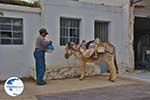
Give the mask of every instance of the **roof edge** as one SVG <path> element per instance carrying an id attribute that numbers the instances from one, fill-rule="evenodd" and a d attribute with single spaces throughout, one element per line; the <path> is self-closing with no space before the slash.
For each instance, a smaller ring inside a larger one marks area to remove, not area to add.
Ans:
<path id="1" fill-rule="evenodd" d="M 39 8 L 35 8 L 22 6 L 15 5 L 5 4 L 0 4 L 0 10 L 14 11 L 21 12 L 35 13 L 41 13 L 41 9 Z"/>

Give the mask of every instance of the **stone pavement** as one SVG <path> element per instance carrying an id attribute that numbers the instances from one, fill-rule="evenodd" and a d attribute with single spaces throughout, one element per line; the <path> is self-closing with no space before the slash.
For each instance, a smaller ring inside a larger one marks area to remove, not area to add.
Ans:
<path id="1" fill-rule="evenodd" d="M 35 85 L 35 82 L 27 80 L 29 81 L 26 81 L 25 79 L 24 83 L 25 85 L 25 89 L 23 93 L 23 94 L 17 97 L 11 97 L 6 94 L 3 87 L 4 84 L 2 82 L 0 85 L 0 100 L 37 100 L 36 96 L 39 95 L 44 95 L 54 93 L 58 93 L 74 91 L 81 90 L 91 89 L 96 88 L 111 87 L 116 86 L 120 86 L 136 84 L 141 84 L 144 82 L 135 81 L 124 79 L 122 79 L 118 78 L 116 82 L 113 83 L 107 80 L 108 78 L 108 76 L 96 76 L 94 77 L 86 77 L 85 80 L 81 81 L 80 81 L 76 78 L 72 79 L 58 80 L 52 80 L 48 81 L 47 85 L 43 86 L 39 86 Z M 69 99 L 68 99 L 66 100 L 71 100 Z"/>
<path id="2" fill-rule="evenodd" d="M 116 86 L 110 87 L 98 88 L 93 89 L 85 90 L 70 92 L 62 93 L 52 94 L 41 96 L 37 96 L 38 100 L 150 100 L 150 84 L 133 84 L 131 85 L 126 85 Z"/>

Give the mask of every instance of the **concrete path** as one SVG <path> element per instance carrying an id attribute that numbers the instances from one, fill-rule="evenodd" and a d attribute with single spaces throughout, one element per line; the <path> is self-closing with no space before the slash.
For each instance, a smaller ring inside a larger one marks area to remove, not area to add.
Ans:
<path id="1" fill-rule="evenodd" d="M 126 72 L 125 74 L 121 75 L 120 76 L 120 77 L 134 80 L 142 81 L 148 83 L 150 83 L 150 71 L 142 70 L 137 70 L 133 73 Z"/>
<path id="2" fill-rule="evenodd" d="M 75 78 L 75 79 L 58 80 L 52 80 L 48 81 L 47 85 L 43 86 L 39 86 L 35 85 L 35 82 L 31 81 L 24 81 L 25 86 L 25 90 L 24 90 L 23 94 L 17 97 L 11 97 L 6 94 L 3 87 L 4 87 L 4 85 L 2 82 L 0 85 L 0 100 L 37 100 L 36 96 L 39 95 L 44 95 L 54 93 L 59 93 L 71 91 L 83 90 L 97 88 L 109 87 L 118 86 L 126 85 L 139 84 L 144 83 L 142 82 L 135 81 L 124 79 L 122 79 L 118 78 L 116 82 L 113 83 L 107 80 L 108 78 L 108 76 L 96 76 L 94 77 L 86 77 L 85 80 L 81 81 Z"/>
<path id="3" fill-rule="evenodd" d="M 134 84 L 130 85 L 125 85 L 109 87 L 99 88 L 92 89 L 79 91 L 70 92 L 62 93 L 52 94 L 41 96 L 37 96 L 38 100 L 150 100 L 150 84 Z"/>

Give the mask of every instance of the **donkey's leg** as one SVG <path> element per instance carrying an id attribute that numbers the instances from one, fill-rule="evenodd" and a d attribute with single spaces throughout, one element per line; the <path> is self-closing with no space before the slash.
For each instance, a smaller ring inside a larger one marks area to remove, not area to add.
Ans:
<path id="1" fill-rule="evenodd" d="M 116 80 L 116 68 L 114 62 L 114 56 L 110 56 L 111 58 L 111 59 L 108 63 L 110 72 L 110 76 L 109 80 L 113 82 Z"/>
<path id="2" fill-rule="evenodd" d="M 80 63 L 80 74 L 81 72 L 80 76 L 80 80 L 83 80 L 85 76 L 85 70 L 86 62 L 83 60 L 81 60 Z"/>

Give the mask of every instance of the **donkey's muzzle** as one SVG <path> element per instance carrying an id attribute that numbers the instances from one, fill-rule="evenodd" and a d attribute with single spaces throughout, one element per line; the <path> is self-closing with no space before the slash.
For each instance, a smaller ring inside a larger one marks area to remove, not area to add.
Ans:
<path id="1" fill-rule="evenodd" d="M 66 54 L 64 55 L 66 59 L 69 59 L 69 56 L 70 55 Z"/>

